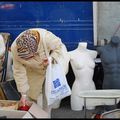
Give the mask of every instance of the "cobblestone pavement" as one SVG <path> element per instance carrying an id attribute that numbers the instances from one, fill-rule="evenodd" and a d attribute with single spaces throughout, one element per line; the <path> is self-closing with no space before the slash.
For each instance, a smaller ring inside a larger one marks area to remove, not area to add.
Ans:
<path id="1" fill-rule="evenodd" d="M 84 118 L 84 111 L 83 110 L 79 111 L 75 111 L 71 110 L 70 105 L 70 97 L 66 97 L 68 98 L 64 98 L 61 102 L 61 103 L 60 107 L 56 109 L 52 109 L 51 114 L 51 118 Z M 106 111 L 112 110 L 116 108 L 115 106 L 95 106 L 97 107 L 93 110 L 86 110 L 86 118 L 91 118 L 97 113 L 102 113 Z"/>

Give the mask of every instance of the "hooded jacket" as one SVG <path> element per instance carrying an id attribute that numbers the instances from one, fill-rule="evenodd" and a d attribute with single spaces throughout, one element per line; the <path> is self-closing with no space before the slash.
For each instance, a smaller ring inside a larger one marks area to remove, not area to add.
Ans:
<path id="1" fill-rule="evenodd" d="M 13 57 L 13 73 L 16 83 L 18 90 L 21 93 L 27 93 L 29 97 L 35 100 L 36 100 L 40 93 L 41 95 L 42 93 L 42 89 L 43 83 L 45 79 L 45 74 L 46 68 L 43 64 L 43 59 L 46 58 L 45 49 L 44 50 L 43 40 L 45 41 L 47 48 L 48 52 L 53 59 L 57 61 L 59 60 L 59 58 L 62 54 L 62 47 L 63 43 L 62 43 L 60 38 L 56 36 L 51 32 L 44 29 L 36 28 L 31 29 L 29 30 L 37 30 L 39 33 L 40 37 L 40 41 L 38 45 L 38 49 L 37 50 L 38 56 L 36 56 L 27 60 L 24 59 L 19 57 L 17 51 L 16 41 L 25 31 L 20 34 L 14 41 L 11 46 L 11 50 Z"/>

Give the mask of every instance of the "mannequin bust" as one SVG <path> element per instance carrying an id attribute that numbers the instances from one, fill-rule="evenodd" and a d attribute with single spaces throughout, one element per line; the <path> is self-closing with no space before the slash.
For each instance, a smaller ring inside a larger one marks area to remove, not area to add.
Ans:
<path id="1" fill-rule="evenodd" d="M 3 61 L 5 50 L 5 45 L 4 40 L 1 34 L 0 37 L 0 79 L 1 81 L 2 71 L 2 67 Z"/>
<path id="2" fill-rule="evenodd" d="M 0 58 L 5 52 L 5 45 L 4 40 L 1 34 L 0 37 Z"/>
<path id="3" fill-rule="evenodd" d="M 0 33 L 0 78 L 1 80 L 2 73 L 1 69 L 2 71 L 2 68 L 4 59 L 5 51 L 6 47 L 5 49 L 5 42 L 3 37 Z M 7 67 L 6 80 L 13 80 L 13 76 L 12 67 L 12 56 L 10 51 L 8 51 L 8 56 Z"/>
<path id="4" fill-rule="evenodd" d="M 7 69 L 6 80 L 13 80 L 14 79 L 13 74 L 13 60 L 11 51 L 8 51 L 8 56 Z"/>
<path id="5" fill-rule="evenodd" d="M 95 64 L 94 60 L 97 56 L 97 51 L 93 50 L 88 50 L 87 47 L 87 42 L 81 42 L 77 45 L 79 46 L 74 50 L 69 52 L 70 56 L 70 62 L 75 76 L 75 80 L 72 87 L 71 102 L 71 109 L 77 111 L 82 110 L 84 103 L 83 99 L 79 97 L 80 93 L 80 91 L 87 90 L 96 90 L 95 85 L 93 81 L 93 77 Z M 87 107 L 87 109 L 94 109 L 94 106 L 90 106 L 90 103 Z"/>
<path id="6" fill-rule="evenodd" d="M 100 55 L 101 60 L 104 72 L 104 76 L 102 88 L 105 89 L 120 89 L 120 38 L 117 36 L 113 36 L 110 41 L 109 44 L 102 46 L 97 48 L 97 50 Z"/>

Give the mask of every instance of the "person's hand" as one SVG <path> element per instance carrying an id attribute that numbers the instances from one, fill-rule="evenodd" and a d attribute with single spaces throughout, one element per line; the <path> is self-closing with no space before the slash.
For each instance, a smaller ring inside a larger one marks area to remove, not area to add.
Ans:
<path id="1" fill-rule="evenodd" d="M 49 63 L 48 58 L 44 58 L 43 61 L 44 66 L 48 66 Z"/>
<path id="2" fill-rule="evenodd" d="M 32 104 L 33 103 L 29 101 L 27 95 L 24 94 L 23 93 L 19 102 L 18 110 L 27 111 L 28 111 Z"/>
<path id="3" fill-rule="evenodd" d="M 28 105 L 29 107 L 30 102 L 27 97 L 27 95 L 22 95 L 19 102 L 19 105 L 22 106 Z"/>

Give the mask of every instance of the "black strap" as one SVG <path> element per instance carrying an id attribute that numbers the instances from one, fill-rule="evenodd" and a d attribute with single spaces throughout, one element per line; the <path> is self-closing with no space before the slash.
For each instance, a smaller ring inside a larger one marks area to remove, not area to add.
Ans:
<path id="1" fill-rule="evenodd" d="M 6 77 L 7 67 L 8 56 L 9 42 L 11 40 L 8 39 L 6 43 L 5 55 L 3 64 L 2 69 L 3 67 L 2 71 L 1 82 L 5 82 L 6 81 Z"/>

